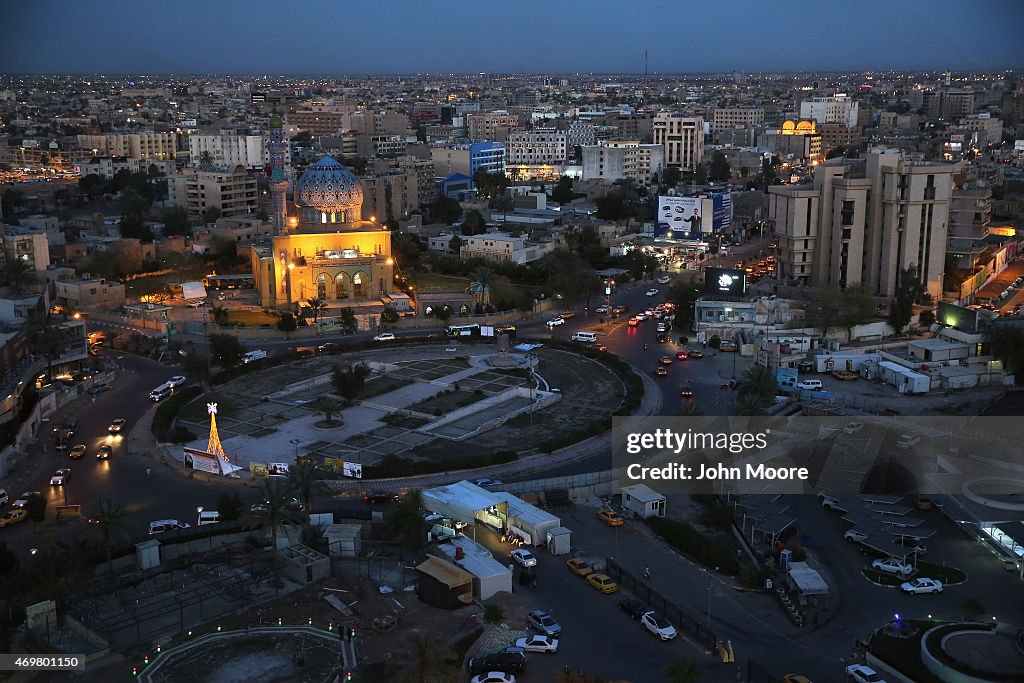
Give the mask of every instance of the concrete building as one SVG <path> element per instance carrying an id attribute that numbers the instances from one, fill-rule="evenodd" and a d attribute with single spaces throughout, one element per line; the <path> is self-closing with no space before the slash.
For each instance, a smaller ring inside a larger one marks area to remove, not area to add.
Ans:
<path id="1" fill-rule="evenodd" d="M 237 216 L 233 217 L 222 217 L 206 230 L 211 238 L 218 238 L 238 244 L 249 244 L 255 241 L 271 237 L 280 232 L 272 222 L 261 220 L 254 216 Z"/>
<path id="2" fill-rule="evenodd" d="M 827 123 L 838 124 L 850 128 L 858 126 L 858 102 L 845 94 L 837 94 L 833 96 L 817 97 L 802 101 L 800 105 L 800 118 L 815 120 L 819 125 Z"/>
<path id="3" fill-rule="evenodd" d="M 49 243 L 46 231 L 31 228 L 27 229 L 15 226 L 3 225 L 3 255 L 5 259 L 25 261 L 34 271 L 45 271 L 50 265 Z"/>
<path id="4" fill-rule="evenodd" d="M 783 159 L 794 158 L 810 165 L 818 165 L 825 159 L 822 147 L 822 136 L 816 131 L 816 124 L 813 120 L 807 121 L 800 121 L 786 120 L 781 128 L 765 132 L 763 139 L 763 145 L 773 153 Z"/>
<path id="5" fill-rule="evenodd" d="M 345 130 L 352 128 L 352 116 L 353 108 L 343 108 L 339 109 L 323 107 L 309 109 L 292 112 L 286 115 L 285 120 L 287 125 L 309 133 L 315 137 L 326 135 L 333 135 Z"/>
<path id="6" fill-rule="evenodd" d="M 174 205 L 186 208 L 193 217 L 201 217 L 208 208 L 218 208 L 224 217 L 242 216 L 256 212 L 258 208 L 258 191 L 256 178 L 249 175 L 243 166 L 236 166 L 232 169 L 206 170 L 195 168 L 186 168 L 181 172 L 168 177 L 168 198 Z"/>
<path id="7" fill-rule="evenodd" d="M 624 178 L 629 178 L 642 185 L 649 183 L 654 175 L 660 174 L 664 166 L 664 146 L 656 144 L 641 144 L 636 140 L 606 141 L 596 145 L 589 145 L 582 148 L 583 163 L 582 180 L 602 179 L 614 181 Z"/>
<path id="8" fill-rule="evenodd" d="M 498 262 L 512 262 L 522 265 L 536 260 L 552 250 L 553 243 L 542 244 L 535 242 L 529 242 L 524 236 L 515 236 L 504 233 L 485 233 L 462 238 L 462 244 L 460 248 L 460 259 L 465 260 L 473 258 L 482 258 Z"/>
<path id="9" fill-rule="evenodd" d="M 565 133 L 551 128 L 545 128 L 529 131 L 522 131 L 510 133 L 507 142 L 505 163 L 515 165 L 546 164 L 562 163 L 567 157 L 567 137 Z"/>
<path id="10" fill-rule="evenodd" d="M 930 118 L 953 119 L 975 113 L 975 92 L 969 89 L 941 88 L 937 90 L 926 91 L 922 93 L 922 107 L 926 116 Z"/>
<path id="11" fill-rule="evenodd" d="M 466 122 L 468 137 L 473 141 L 485 141 L 489 140 L 501 142 L 505 141 L 510 133 L 522 128 L 518 115 L 504 111 L 494 111 L 485 113 L 474 113 L 466 115 Z"/>
<path id="12" fill-rule="evenodd" d="M 962 117 L 957 128 L 965 131 L 978 133 L 979 150 L 984 150 L 988 144 L 1000 145 L 1002 141 L 1003 131 L 1003 122 L 998 118 L 992 117 L 988 112 L 977 114 Z"/>
<path id="13" fill-rule="evenodd" d="M 420 205 L 418 194 L 418 179 L 416 173 L 407 169 L 393 169 L 376 175 L 360 177 L 363 199 L 361 219 L 366 220 L 375 220 L 382 223 L 390 218 L 405 218 Z"/>
<path id="14" fill-rule="evenodd" d="M 358 155 L 366 158 L 388 156 L 396 156 L 405 152 L 406 144 L 404 136 L 395 134 L 380 133 L 368 134 L 361 133 L 356 136 L 356 147 Z"/>
<path id="15" fill-rule="evenodd" d="M 416 175 L 418 203 L 422 206 L 431 204 L 436 200 L 438 192 L 435 165 L 431 159 L 421 159 L 410 156 L 403 156 L 396 160 L 397 168 L 410 171 Z"/>
<path id="16" fill-rule="evenodd" d="M 331 308 L 379 302 L 380 297 L 391 293 L 394 263 L 391 257 L 390 232 L 379 224 L 360 220 L 364 198 L 361 183 L 352 172 L 330 157 L 324 157 L 306 170 L 296 184 L 294 200 L 300 214 L 297 224 L 288 234 L 275 236 L 268 241 L 253 246 L 251 250 L 251 268 L 261 307 L 295 311 L 300 301 L 315 297 L 323 298 Z"/>
<path id="17" fill-rule="evenodd" d="M 77 310 L 91 308 L 98 308 L 112 310 L 121 307 L 125 302 L 125 286 L 119 282 L 102 279 L 84 279 L 82 280 L 59 281 L 54 283 L 56 295 L 56 303 L 70 310 Z"/>
<path id="18" fill-rule="evenodd" d="M 113 179 L 114 175 L 123 170 L 130 173 L 149 172 L 151 166 L 156 166 L 160 174 L 167 175 L 176 172 L 176 164 L 173 158 L 161 160 L 153 158 L 149 159 L 137 159 L 129 157 L 95 157 L 89 161 L 75 165 L 82 177 L 89 175 L 99 175 L 108 180 Z"/>
<path id="19" fill-rule="evenodd" d="M 593 145 L 596 141 L 595 128 L 592 123 L 583 121 L 572 121 L 569 125 L 566 135 L 567 154 L 571 154 L 573 149 L 578 146 Z"/>
<path id="20" fill-rule="evenodd" d="M 663 112 L 656 115 L 652 123 L 653 141 L 664 148 L 664 164 L 679 166 L 686 169 L 695 169 L 703 160 L 704 134 L 704 120 L 700 117 L 687 117 L 681 114 Z"/>
<path id="21" fill-rule="evenodd" d="M 136 159 L 174 159 L 176 154 L 176 134 L 171 132 L 151 132 L 127 133 L 81 134 L 77 136 L 79 147 L 87 151 L 91 150 L 93 156 L 114 157 L 130 157 Z"/>
<path id="22" fill-rule="evenodd" d="M 860 148 L 863 141 L 860 126 L 848 127 L 843 124 L 833 123 L 819 123 L 816 130 L 821 136 L 821 144 L 824 154 L 839 147 L 850 148 Z"/>
<path id="23" fill-rule="evenodd" d="M 763 108 L 731 107 L 733 108 L 717 108 L 713 110 L 711 128 L 712 132 L 716 134 L 728 129 L 741 128 L 754 128 L 764 124 L 765 112 Z"/>
<path id="24" fill-rule="evenodd" d="M 949 237 L 964 238 L 975 240 L 983 239 L 987 235 L 992 213 L 992 189 L 990 184 L 985 181 L 977 180 L 965 180 L 957 184 L 953 191 L 950 209 Z"/>
<path id="25" fill-rule="evenodd" d="M 816 169 L 812 185 L 769 187 L 769 219 L 774 221 L 778 248 L 778 278 L 808 285 L 843 287 L 861 282 L 876 295 L 891 297 L 895 293 L 901 272 L 911 268 L 932 297 L 941 297 L 947 235 L 954 174 L 960 169 L 957 164 L 915 162 L 907 159 L 901 151 L 878 148 L 862 160 L 832 159 Z"/>
<path id="26" fill-rule="evenodd" d="M 232 131 L 218 135 L 190 135 L 188 139 L 190 165 L 199 167 L 206 158 L 209 164 L 216 167 L 229 167 L 242 166 L 249 170 L 263 169 L 270 162 L 266 136 L 261 135 L 236 134 Z M 288 164 L 290 160 L 287 145 L 284 149 L 285 156 L 284 163 Z"/>

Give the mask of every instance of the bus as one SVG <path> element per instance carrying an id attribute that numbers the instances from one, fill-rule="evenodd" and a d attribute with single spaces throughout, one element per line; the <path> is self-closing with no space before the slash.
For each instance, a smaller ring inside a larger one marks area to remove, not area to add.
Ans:
<path id="1" fill-rule="evenodd" d="M 481 331 L 479 323 L 469 323 L 471 324 L 451 325 L 446 328 L 447 335 L 451 337 L 474 336 L 480 336 Z"/>

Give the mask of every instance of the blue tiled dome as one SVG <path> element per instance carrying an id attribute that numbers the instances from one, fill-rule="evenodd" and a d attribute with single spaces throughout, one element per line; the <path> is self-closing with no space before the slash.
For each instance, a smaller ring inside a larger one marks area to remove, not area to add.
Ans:
<path id="1" fill-rule="evenodd" d="M 303 208 L 312 208 L 320 211 L 333 212 L 348 210 L 355 210 L 356 216 L 363 203 L 363 194 L 359 180 L 351 171 L 330 156 L 325 156 L 307 169 L 297 181 L 294 194 L 296 205 Z"/>

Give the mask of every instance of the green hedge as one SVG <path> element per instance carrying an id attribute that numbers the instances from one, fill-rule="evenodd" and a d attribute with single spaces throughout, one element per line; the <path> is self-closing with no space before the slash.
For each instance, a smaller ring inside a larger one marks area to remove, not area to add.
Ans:
<path id="1" fill-rule="evenodd" d="M 701 533 L 688 523 L 659 517 L 649 517 L 644 520 L 648 527 L 668 543 L 680 551 L 689 558 L 709 568 L 715 568 L 727 575 L 738 575 L 740 568 L 737 558 L 730 548 L 720 543 L 716 537 Z"/>
<path id="2" fill-rule="evenodd" d="M 174 428 L 173 424 L 181 408 L 187 403 L 202 394 L 202 389 L 197 386 L 191 386 L 177 391 L 159 406 L 154 416 L 151 427 L 151 431 L 158 441 L 180 443 L 197 438 L 190 431 L 183 427 Z"/>
<path id="3" fill-rule="evenodd" d="M 515 461 L 518 457 L 518 452 L 510 451 L 498 451 L 492 454 L 455 456 L 441 461 L 415 461 L 393 455 L 385 456 L 379 465 L 364 467 L 364 477 L 377 479 L 414 476 L 466 469 L 472 469 Z"/>

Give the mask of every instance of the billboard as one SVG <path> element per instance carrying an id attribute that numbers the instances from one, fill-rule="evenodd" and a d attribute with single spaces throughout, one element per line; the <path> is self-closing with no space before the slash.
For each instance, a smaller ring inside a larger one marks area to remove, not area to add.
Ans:
<path id="1" fill-rule="evenodd" d="M 977 309 L 966 308 L 951 303 L 939 301 L 937 311 L 937 321 L 944 325 L 964 332 L 975 333 L 979 331 L 979 314 Z"/>
<path id="2" fill-rule="evenodd" d="M 223 470 L 220 459 L 215 454 L 185 447 L 183 450 L 184 466 L 186 468 L 217 474 L 223 474 Z"/>
<path id="3" fill-rule="evenodd" d="M 713 216 L 712 227 L 714 232 L 718 232 L 731 227 L 733 219 L 733 202 L 731 193 L 720 193 L 712 196 Z"/>
<path id="4" fill-rule="evenodd" d="M 709 294 L 726 294 L 736 296 L 742 296 L 746 291 L 746 273 L 742 270 L 718 268 L 705 268 L 705 282 L 704 293 Z"/>
<path id="5" fill-rule="evenodd" d="M 250 463 L 250 473 L 253 478 L 267 478 L 269 475 L 269 471 L 265 463 L 254 463 Z"/>
<path id="6" fill-rule="evenodd" d="M 344 476 L 362 479 L 362 466 L 360 463 L 346 462 L 344 463 L 343 472 Z"/>
<path id="7" fill-rule="evenodd" d="M 656 235 L 668 237 L 675 239 L 698 239 L 702 232 L 711 232 L 710 220 L 705 228 L 705 218 L 702 214 L 702 198 L 693 197 L 659 196 L 658 201 Z"/>

